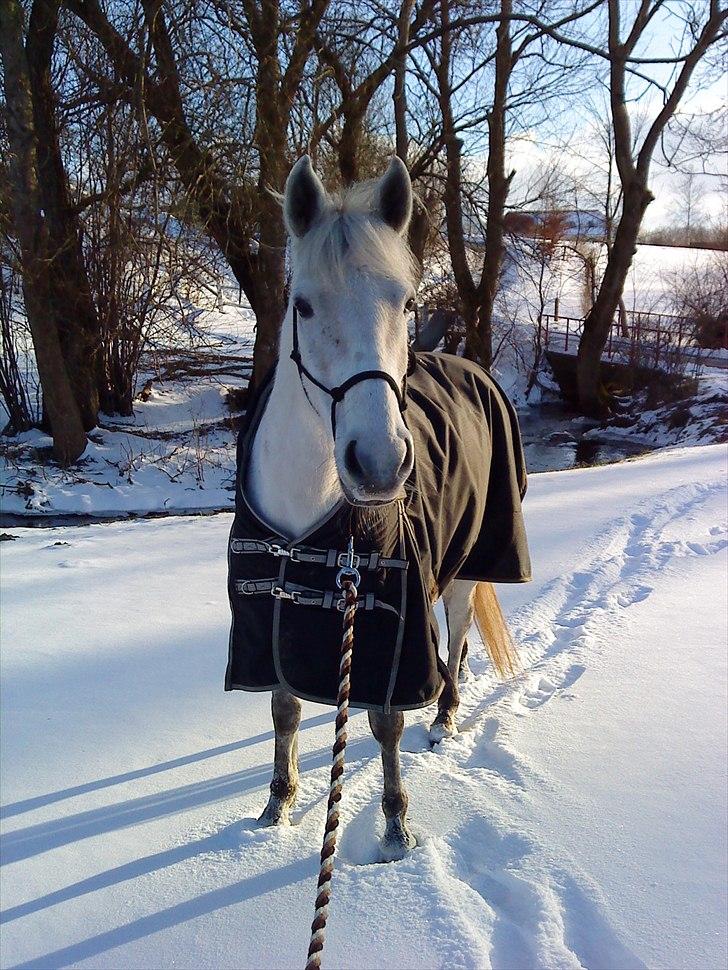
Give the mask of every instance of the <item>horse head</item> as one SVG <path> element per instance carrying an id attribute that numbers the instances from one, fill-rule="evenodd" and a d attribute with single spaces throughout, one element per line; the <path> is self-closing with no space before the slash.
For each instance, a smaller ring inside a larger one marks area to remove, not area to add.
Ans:
<path id="1" fill-rule="evenodd" d="M 412 209 L 412 190 L 409 175 L 402 161 L 395 157 L 380 180 L 354 186 L 335 196 L 328 194 L 305 155 L 296 163 L 287 180 L 283 199 L 284 217 L 291 240 L 291 286 L 289 307 L 281 339 L 281 355 L 288 354 L 295 360 L 307 398 L 332 437 L 335 462 L 343 493 L 352 504 L 378 505 L 398 497 L 413 466 L 412 439 L 402 417 L 405 401 L 408 350 L 407 317 L 414 306 L 417 271 L 405 239 Z"/>

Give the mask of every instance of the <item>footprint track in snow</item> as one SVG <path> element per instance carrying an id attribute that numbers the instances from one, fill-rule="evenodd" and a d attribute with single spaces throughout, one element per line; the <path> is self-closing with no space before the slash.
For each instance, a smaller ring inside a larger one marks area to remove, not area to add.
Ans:
<path id="1" fill-rule="evenodd" d="M 583 665 L 587 664 L 593 650 L 603 641 L 605 629 L 609 631 L 627 608 L 646 599 L 652 593 L 651 576 L 667 567 L 671 560 L 684 556 L 716 554 L 724 550 L 728 542 L 723 536 L 725 530 L 711 529 L 713 541 L 683 540 L 672 543 L 663 537 L 675 521 L 684 521 L 689 512 L 722 486 L 695 485 L 676 488 L 651 501 L 649 511 L 641 510 L 618 521 L 592 540 L 591 547 L 599 550 L 587 570 L 582 568 L 547 585 L 536 600 L 520 610 L 512 620 L 517 642 L 522 644 L 532 672 L 550 683 L 561 682 L 569 666 L 575 661 Z M 524 707 L 537 707 L 554 695 L 545 684 L 536 691 L 530 681 L 525 690 Z"/>
<path id="2" fill-rule="evenodd" d="M 532 709 L 542 706 L 556 694 L 574 685 L 584 673 L 586 669 L 585 665 L 574 663 L 564 673 L 557 678 L 550 679 L 545 676 L 534 675 L 531 685 L 518 695 L 517 700 L 522 706 Z"/>
<path id="3" fill-rule="evenodd" d="M 695 484 L 688 489 L 676 488 L 651 501 L 648 508 L 616 521 L 590 542 L 597 551 L 588 565 L 548 584 L 537 598 L 519 611 L 511 622 L 529 669 L 507 685 L 498 685 L 482 657 L 472 656 L 473 666 L 481 671 L 461 686 L 460 739 L 442 742 L 439 748 L 458 760 L 466 767 L 502 771 L 509 782 L 523 788 L 526 777 L 534 777 L 534 766 L 518 763 L 518 757 L 496 739 L 500 703 L 524 717 L 558 697 L 575 699 L 571 689 L 587 669 L 595 650 L 601 650 L 607 630 L 610 637 L 628 607 L 645 600 L 652 593 L 651 574 L 666 567 L 674 556 L 694 555 L 686 541 L 677 545 L 664 541 L 664 531 L 675 521 L 681 520 L 715 491 L 714 487 Z M 711 553 L 724 547 L 722 539 L 709 544 Z M 469 740 L 463 747 L 462 738 L 469 735 Z"/>
<path id="4" fill-rule="evenodd" d="M 640 585 L 616 594 L 616 601 L 621 608 L 626 608 L 644 600 L 653 592 L 653 587 L 648 585 Z"/>
<path id="5" fill-rule="evenodd" d="M 617 521 L 590 541 L 591 559 L 574 572 L 549 583 L 536 599 L 521 609 L 511 621 L 529 669 L 507 684 L 498 684 L 481 652 L 471 656 L 476 675 L 461 686 L 460 734 L 443 742 L 429 755 L 416 755 L 404 770 L 406 784 L 423 756 L 432 758 L 426 770 L 430 786 L 470 788 L 475 812 L 482 799 L 483 778 L 493 785 L 497 778 L 516 797 L 527 797 L 528 786 L 550 782 L 510 744 L 502 716 L 507 710 L 528 717 L 556 698 L 574 698 L 572 689 L 587 670 L 595 651 L 601 651 L 632 606 L 647 599 L 653 591 L 652 577 L 677 558 L 717 554 L 728 546 L 724 530 L 715 527 L 705 534 L 674 542 L 670 528 L 710 497 L 717 487 L 698 484 L 674 489 L 645 503 L 640 510 Z M 482 897 L 482 918 L 490 921 L 492 967 L 587 967 L 606 957 L 608 965 L 639 969 L 644 964 L 619 941 L 602 912 L 597 889 L 577 883 L 574 876 L 540 860 L 546 851 L 529 842 L 512 843 L 509 821 L 479 818 L 455 822 L 443 840 L 425 836 L 425 849 L 439 854 L 441 867 L 449 876 L 450 892 L 462 897 L 464 913 L 479 911 L 472 894 Z"/>

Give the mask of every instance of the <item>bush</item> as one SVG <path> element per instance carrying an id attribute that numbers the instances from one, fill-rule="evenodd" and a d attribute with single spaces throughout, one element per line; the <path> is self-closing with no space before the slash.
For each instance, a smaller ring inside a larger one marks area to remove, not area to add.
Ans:
<path id="1" fill-rule="evenodd" d="M 707 349 L 728 348 L 728 252 L 717 253 L 706 263 L 694 266 L 690 271 L 674 275 L 672 287 L 673 291 L 672 300 L 674 312 L 689 321 L 693 328 L 695 341 L 699 346 Z"/>

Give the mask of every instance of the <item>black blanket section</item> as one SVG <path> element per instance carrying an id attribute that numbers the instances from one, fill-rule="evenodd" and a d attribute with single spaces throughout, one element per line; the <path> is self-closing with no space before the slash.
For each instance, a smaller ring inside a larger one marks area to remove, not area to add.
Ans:
<path id="1" fill-rule="evenodd" d="M 306 534 L 290 542 L 262 520 L 247 503 L 244 488 L 251 443 L 272 386 L 271 376 L 252 399 L 238 443 L 236 510 L 230 537 L 228 590 L 233 614 L 225 689 L 270 690 L 282 687 L 302 698 L 335 705 L 336 701 L 342 622 L 335 579 L 350 533 L 362 562 L 351 676 L 351 706 L 384 711 L 414 709 L 432 704 L 443 687 L 437 660 L 438 631 L 431 605 L 453 578 L 509 583 L 527 582 L 531 571 L 521 506 L 526 487 L 526 472 L 517 419 L 512 406 L 493 378 L 477 364 L 446 354 L 419 353 L 407 386 L 407 408 L 403 416 L 414 440 L 415 466 L 405 488 L 406 498 L 377 509 L 354 508 L 344 501 Z M 284 592 L 284 598 L 270 594 L 274 588 Z"/>

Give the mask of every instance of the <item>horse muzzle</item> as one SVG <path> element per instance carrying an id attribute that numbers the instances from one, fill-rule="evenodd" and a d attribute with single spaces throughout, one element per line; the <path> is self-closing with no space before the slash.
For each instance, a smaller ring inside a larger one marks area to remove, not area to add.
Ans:
<path id="1" fill-rule="evenodd" d="M 379 440 L 368 442 L 354 438 L 349 440 L 343 450 L 343 460 L 339 462 L 339 476 L 345 497 L 353 505 L 375 506 L 388 503 L 404 496 L 404 484 L 412 471 L 414 454 L 412 438 L 408 430 L 403 429 L 404 433 L 390 438 L 383 442 Z"/>

